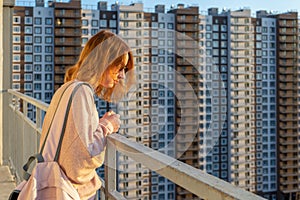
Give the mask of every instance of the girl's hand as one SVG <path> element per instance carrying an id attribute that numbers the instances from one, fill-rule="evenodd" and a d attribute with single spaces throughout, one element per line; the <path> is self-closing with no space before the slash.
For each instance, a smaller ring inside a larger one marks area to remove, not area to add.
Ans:
<path id="1" fill-rule="evenodd" d="M 121 121 L 120 119 L 120 115 L 115 113 L 114 111 L 108 111 L 110 112 L 106 112 L 102 118 L 106 119 L 107 120 L 112 124 L 113 128 L 113 132 L 117 132 L 119 130 Z"/>

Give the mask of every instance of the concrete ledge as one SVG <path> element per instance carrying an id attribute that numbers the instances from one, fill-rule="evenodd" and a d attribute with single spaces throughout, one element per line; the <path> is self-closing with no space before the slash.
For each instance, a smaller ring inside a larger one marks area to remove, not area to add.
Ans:
<path id="1" fill-rule="evenodd" d="M 16 182 L 15 184 L 14 178 L 11 174 L 8 166 L 0 166 L 0 200 L 7 200 L 12 190 L 16 187 Z"/>
<path id="2" fill-rule="evenodd" d="M 200 170 L 160 152 L 133 141 L 119 134 L 112 134 L 107 137 L 107 149 L 105 161 L 107 169 L 105 176 L 106 180 L 110 180 L 106 184 L 105 188 L 107 192 L 106 195 L 111 191 L 116 191 L 116 173 L 115 169 L 117 169 L 116 164 L 117 163 L 116 152 L 119 152 L 131 158 L 142 165 L 159 174 L 203 199 L 210 200 L 267 200 L 262 197 L 238 187 L 216 177 L 206 173 L 204 171 Z"/>

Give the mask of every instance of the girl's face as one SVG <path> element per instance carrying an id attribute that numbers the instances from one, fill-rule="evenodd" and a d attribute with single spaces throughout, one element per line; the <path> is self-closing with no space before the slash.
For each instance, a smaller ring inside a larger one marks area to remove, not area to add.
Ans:
<path id="1" fill-rule="evenodd" d="M 124 54 L 123 58 L 122 56 L 122 61 L 115 65 L 112 65 L 109 67 L 104 71 L 102 79 L 100 83 L 103 87 L 108 88 L 113 88 L 116 83 L 117 85 L 120 80 L 125 78 L 126 68 L 129 59 L 129 55 L 128 54 Z"/>

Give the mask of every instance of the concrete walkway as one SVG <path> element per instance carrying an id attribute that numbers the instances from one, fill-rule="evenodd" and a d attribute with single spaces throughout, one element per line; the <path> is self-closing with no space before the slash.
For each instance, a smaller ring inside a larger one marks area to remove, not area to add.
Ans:
<path id="1" fill-rule="evenodd" d="M 13 176 L 11 174 L 8 166 L 0 166 L 0 200 L 8 200 L 8 198 L 11 192 L 15 187 L 16 185 L 14 181 Z"/>

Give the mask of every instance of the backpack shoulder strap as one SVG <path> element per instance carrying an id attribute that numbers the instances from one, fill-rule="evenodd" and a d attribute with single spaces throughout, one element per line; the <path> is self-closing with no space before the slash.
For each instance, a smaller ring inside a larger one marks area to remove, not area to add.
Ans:
<path id="1" fill-rule="evenodd" d="M 42 155 L 40 154 L 35 154 L 31 156 L 30 156 L 27 162 L 23 167 L 23 179 L 27 181 L 29 180 L 27 179 L 29 179 L 31 175 L 28 171 L 29 168 L 31 164 L 35 159 L 36 161 L 37 159 L 38 163 L 44 162 L 44 159 Z"/>
<path id="2" fill-rule="evenodd" d="M 69 88 L 69 86 L 73 84 L 73 82 L 71 83 L 65 87 L 60 97 L 54 113 L 52 117 L 52 120 L 51 121 L 48 129 L 44 140 L 43 143 L 43 144 L 40 150 L 40 151 L 41 156 L 44 149 L 45 145 L 45 144 L 47 140 L 51 126 L 52 126 L 53 120 L 55 116 L 59 105 L 61 101 L 62 97 L 67 89 Z"/>
<path id="3" fill-rule="evenodd" d="M 86 83 L 79 83 L 79 84 L 75 86 L 74 90 L 73 90 L 69 100 L 68 103 L 66 110 L 66 112 L 64 118 L 63 127 L 62 127 L 60 139 L 58 144 L 56 153 L 54 158 L 54 162 L 55 160 L 57 163 L 59 156 L 60 152 L 63 139 L 65 132 L 66 127 L 69 113 L 73 98 L 74 98 L 75 94 L 79 88 L 80 86 L 85 85 L 86 85 L 92 89 L 90 85 Z"/>

